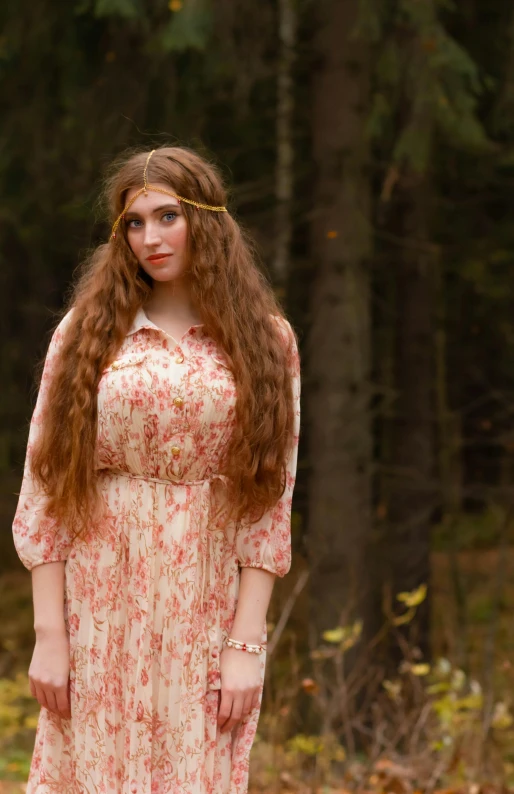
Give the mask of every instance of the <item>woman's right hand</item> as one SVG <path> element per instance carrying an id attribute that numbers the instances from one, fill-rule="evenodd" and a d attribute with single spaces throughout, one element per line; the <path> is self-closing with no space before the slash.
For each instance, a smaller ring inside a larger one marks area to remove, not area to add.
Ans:
<path id="1" fill-rule="evenodd" d="M 68 635 L 64 626 L 62 629 L 48 630 L 36 633 L 36 642 L 28 674 L 31 693 L 36 698 L 40 705 L 66 719 L 71 718 L 69 687 L 70 653 Z"/>

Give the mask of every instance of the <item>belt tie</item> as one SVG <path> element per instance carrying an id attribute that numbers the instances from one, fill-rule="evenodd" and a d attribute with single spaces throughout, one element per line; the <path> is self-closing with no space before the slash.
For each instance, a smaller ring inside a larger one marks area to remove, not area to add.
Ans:
<path id="1" fill-rule="evenodd" d="M 167 485 L 189 486 L 202 485 L 205 483 L 209 483 L 217 479 L 219 479 L 226 482 L 228 478 L 222 474 L 214 474 L 207 478 L 192 480 L 185 480 L 153 477 L 143 474 L 139 474 L 115 468 L 100 469 L 98 473 L 112 474 L 119 475 L 131 478 L 135 478 Z"/>

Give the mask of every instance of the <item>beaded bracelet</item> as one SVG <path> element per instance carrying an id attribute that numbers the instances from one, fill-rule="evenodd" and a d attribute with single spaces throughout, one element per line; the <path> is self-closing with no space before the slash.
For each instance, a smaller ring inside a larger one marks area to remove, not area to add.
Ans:
<path id="1" fill-rule="evenodd" d="M 226 646 L 239 650 L 245 651 L 251 653 L 261 653 L 265 650 L 265 646 L 261 644 L 250 644 L 243 642 L 230 638 L 226 639 Z"/>

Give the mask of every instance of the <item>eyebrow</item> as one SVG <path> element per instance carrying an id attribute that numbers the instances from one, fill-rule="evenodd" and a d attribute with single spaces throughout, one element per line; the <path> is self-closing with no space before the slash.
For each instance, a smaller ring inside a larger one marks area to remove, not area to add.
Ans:
<path id="1" fill-rule="evenodd" d="M 152 212 L 154 214 L 162 211 L 167 209 L 171 209 L 176 210 L 180 208 L 179 204 L 168 203 L 155 208 Z M 137 211 L 130 210 L 125 213 L 125 217 L 133 215 L 138 215 Z"/>

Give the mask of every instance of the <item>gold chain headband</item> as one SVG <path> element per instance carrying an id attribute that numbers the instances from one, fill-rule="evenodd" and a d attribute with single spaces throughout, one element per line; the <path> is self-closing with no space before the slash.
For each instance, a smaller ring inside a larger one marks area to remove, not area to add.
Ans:
<path id="1" fill-rule="evenodd" d="M 168 195 L 177 199 L 178 203 L 184 202 L 195 206 L 197 210 L 204 209 L 212 211 L 227 212 L 226 206 L 213 206 L 197 202 L 193 200 L 185 198 L 165 189 L 150 185 L 147 181 L 147 171 L 149 161 L 155 150 L 152 150 L 149 154 L 146 161 L 143 176 L 144 184 L 142 188 L 138 190 L 122 211 L 112 226 L 111 239 L 115 239 L 117 229 L 121 221 L 134 202 L 141 194 L 148 195 L 148 190 Z"/>

